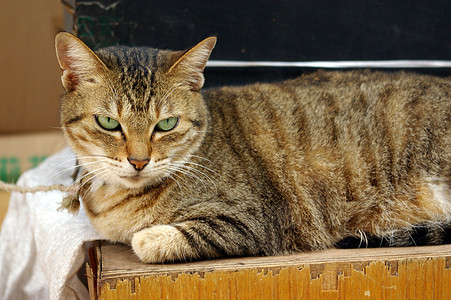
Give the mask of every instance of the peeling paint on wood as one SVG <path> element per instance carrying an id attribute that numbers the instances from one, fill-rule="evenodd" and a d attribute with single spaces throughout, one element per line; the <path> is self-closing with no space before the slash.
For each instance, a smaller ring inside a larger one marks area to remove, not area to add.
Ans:
<path id="1" fill-rule="evenodd" d="M 451 294 L 451 271 L 449 264 L 451 257 L 451 245 L 401 248 L 356 249 L 348 250 L 334 249 L 317 252 L 274 257 L 237 258 L 178 264 L 156 265 L 143 264 L 133 255 L 128 247 L 115 245 L 98 245 L 98 251 L 93 251 L 98 257 L 96 292 L 99 299 L 290 299 L 349 299 L 353 297 L 361 299 L 447 299 Z"/>

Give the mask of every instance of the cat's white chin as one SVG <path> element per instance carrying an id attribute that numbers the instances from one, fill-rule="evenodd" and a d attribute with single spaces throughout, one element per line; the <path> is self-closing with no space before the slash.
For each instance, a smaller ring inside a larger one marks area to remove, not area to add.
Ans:
<path id="1" fill-rule="evenodd" d="M 139 175 L 127 176 L 120 176 L 116 179 L 114 183 L 117 184 L 121 185 L 127 188 L 133 189 L 147 187 L 145 186 L 150 186 L 159 184 L 162 180 L 160 177 L 150 177 L 144 176 L 137 174 Z"/>

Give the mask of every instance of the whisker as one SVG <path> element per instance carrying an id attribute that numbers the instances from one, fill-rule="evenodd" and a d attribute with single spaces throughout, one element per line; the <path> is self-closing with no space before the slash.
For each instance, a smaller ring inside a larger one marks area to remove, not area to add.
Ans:
<path id="1" fill-rule="evenodd" d="M 214 181 L 207 175 L 205 173 L 198 170 L 192 167 L 190 167 L 184 164 L 180 165 L 181 164 L 168 163 L 168 165 L 172 167 L 177 169 L 178 171 L 187 175 L 195 178 L 200 181 L 203 185 L 206 191 L 208 190 L 205 181 L 200 177 L 198 176 L 202 176 L 208 179 L 214 187 L 217 194 L 217 191 L 218 193 L 217 187 Z M 200 175 L 196 175 L 196 174 L 196 173 Z"/>
<path id="2" fill-rule="evenodd" d="M 207 170 L 215 174 L 216 175 L 221 176 L 220 174 L 213 170 L 201 164 L 195 163 L 191 161 L 188 161 L 187 164 L 191 164 L 197 166 L 198 166 Z"/>
<path id="3" fill-rule="evenodd" d="M 87 162 L 89 163 L 77 164 L 75 165 L 60 171 L 55 174 L 52 175 L 52 177 L 56 177 L 64 173 L 77 168 L 83 167 L 87 165 L 97 164 L 107 162 L 106 160 L 100 160 L 102 161 Z"/>
<path id="4" fill-rule="evenodd" d="M 77 180 L 80 181 L 87 177 L 88 176 L 92 175 L 96 175 L 97 172 L 102 171 L 102 172 L 108 169 L 108 167 L 106 166 L 102 167 L 100 167 L 94 170 L 87 172 L 78 178 Z"/>
<path id="5" fill-rule="evenodd" d="M 207 162 L 211 164 L 211 165 L 215 165 L 214 164 L 211 160 L 204 157 L 198 155 L 190 154 L 191 155 L 181 156 L 176 156 L 176 158 L 181 158 L 181 160 L 179 161 L 172 162 L 169 164 L 176 164 L 177 166 L 182 168 L 186 170 L 190 170 L 191 172 L 195 172 L 201 176 L 205 178 L 215 187 L 216 193 L 218 192 L 217 186 L 215 180 L 205 172 L 203 172 L 199 169 L 203 169 L 215 175 L 214 177 L 218 176 L 216 177 L 222 178 L 223 176 L 211 168 L 206 166 L 205 164 L 194 162 L 190 159 L 186 160 L 186 157 L 191 158 L 196 158 Z"/>
<path id="6" fill-rule="evenodd" d="M 171 175 L 177 176 L 175 177 L 179 178 L 186 186 L 189 186 L 189 183 L 181 176 L 176 173 L 178 171 L 177 169 L 167 168 L 170 170 L 175 172 L 168 175 L 170 176 Z"/>
<path id="7" fill-rule="evenodd" d="M 199 170 L 194 167 L 187 165 L 191 162 L 187 162 L 189 163 L 186 163 L 179 166 L 186 170 L 197 172 L 197 173 L 202 175 L 210 179 L 211 179 L 210 177 L 203 172 Z"/>
<path id="8" fill-rule="evenodd" d="M 92 181 L 101 175 L 107 172 L 109 172 L 109 170 L 105 168 L 106 169 L 102 171 L 95 174 L 87 180 L 81 184 L 79 188 L 78 187 L 77 192 L 79 192 L 88 182 Z M 92 182 L 90 186 L 83 195 L 83 197 L 92 190 L 93 187 Z M 94 172 L 90 172 L 91 175 Z M 87 175 L 83 176 L 86 177 L 86 176 Z"/>
<path id="9" fill-rule="evenodd" d="M 189 177 L 197 179 L 203 185 L 205 190 L 207 191 L 208 190 L 206 185 L 204 181 L 199 177 L 195 174 L 191 172 L 188 170 L 183 169 L 179 166 L 175 165 L 173 165 L 166 169 L 168 169 L 179 172 Z"/>
<path id="10" fill-rule="evenodd" d="M 71 158 L 64 161 L 53 167 L 50 171 L 51 172 L 63 165 L 66 165 L 64 164 L 74 161 L 72 162 L 76 162 L 76 160 L 77 160 L 75 156 L 64 156 L 61 158 Z M 58 159 L 60 158 L 59 156 Z"/>
<path id="11" fill-rule="evenodd" d="M 177 165 L 183 166 L 185 168 L 190 168 L 190 169 L 202 174 L 203 175 L 211 180 L 211 179 L 208 175 L 201 171 L 191 166 L 187 166 L 190 165 L 192 165 L 197 166 L 211 172 L 216 175 L 221 177 L 221 175 L 215 171 L 201 164 L 190 161 L 185 161 L 187 162 L 180 161 L 182 162 L 177 162 Z"/>
<path id="12" fill-rule="evenodd" d="M 168 177 L 172 179 L 177 185 L 180 191 L 182 189 L 180 185 L 176 179 L 176 177 L 175 179 L 172 175 L 176 176 L 174 175 L 176 174 L 169 174 Z"/>
<path id="13" fill-rule="evenodd" d="M 100 158 L 98 157 L 102 158 L 111 159 L 111 158 L 105 155 L 97 154 L 91 154 L 91 156 L 77 156 L 78 161 L 79 160 L 84 159 L 89 159 Z"/>
<path id="14" fill-rule="evenodd" d="M 196 172 L 201 175 L 207 178 L 213 185 L 215 188 L 217 194 L 217 191 L 218 193 L 216 184 L 213 180 L 213 179 L 203 172 L 195 168 L 187 166 L 188 165 L 184 165 L 184 166 L 187 170 L 189 168 L 190 171 Z"/>
<path id="15" fill-rule="evenodd" d="M 96 170 L 89 171 L 85 173 L 84 173 L 77 178 L 77 181 L 81 183 L 83 179 L 87 177 L 95 174 L 96 172 L 106 170 L 107 168 L 105 165 L 104 167 L 100 167 L 95 169 Z"/>
<path id="16" fill-rule="evenodd" d="M 182 83 L 177 83 L 179 84 L 175 84 L 162 98 L 158 101 L 157 106 L 159 107 L 175 90 L 175 89 L 182 85 Z"/>
<path id="17" fill-rule="evenodd" d="M 62 158 L 70 158 L 66 160 L 53 167 L 50 171 L 51 172 L 52 172 L 56 169 L 63 165 L 72 161 L 76 162 L 80 159 L 94 159 L 100 157 L 108 158 L 108 157 L 101 155 L 87 156 L 83 157 L 79 157 L 67 155 L 68 156 L 62 156 Z"/>
<path id="18" fill-rule="evenodd" d="M 109 171 L 100 173 L 100 177 L 99 175 L 101 181 L 105 182 L 109 180 L 108 179 L 112 176 L 111 172 L 107 172 Z"/>

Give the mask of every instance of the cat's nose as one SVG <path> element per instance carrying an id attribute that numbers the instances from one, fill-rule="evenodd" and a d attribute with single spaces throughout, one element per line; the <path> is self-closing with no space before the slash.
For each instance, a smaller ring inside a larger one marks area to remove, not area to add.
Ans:
<path id="1" fill-rule="evenodd" d="M 131 157 L 129 158 L 127 158 L 130 163 L 131 164 L 132 164 L 137 171 L 139 171 L 143 169 L 149 162 L 149 159 L 139 160 L 140 159 L 135 159 Z"/>

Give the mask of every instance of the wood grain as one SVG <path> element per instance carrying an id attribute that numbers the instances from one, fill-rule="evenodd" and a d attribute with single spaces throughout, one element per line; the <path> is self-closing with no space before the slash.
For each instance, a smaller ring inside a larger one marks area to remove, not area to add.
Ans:
<path id="1" fill-rule="evenodd" d="M 349 250 L 335 249 L 317 252 L 274 257 L 235 258 L 187 263 L 153 265 L 141 263 L 128 246 L 101 244 L 91 253 L 97 255 L 97 291 L 98 299 L 283 299 L 448 299 L 451 295 L 451 245 L 401 248 L 353 249 Z"/>

